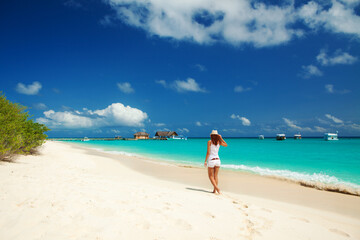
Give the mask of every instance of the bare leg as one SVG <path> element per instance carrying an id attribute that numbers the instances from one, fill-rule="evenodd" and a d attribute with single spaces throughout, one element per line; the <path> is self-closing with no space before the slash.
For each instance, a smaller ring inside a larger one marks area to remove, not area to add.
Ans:
<path id="1" fill-rule="evenodd" d="M 214 168 L 214 177 L 217 187 L 218 185 L 218 175 L 220 167 L 216 166 Z"/>
<path id="2" fill-rule="evenodd" d="M 214 190 L 219 193 L 220 193 L 220 190 L 217 186 L 214 176 L 214 168 L 208 168 L 208 174 L 210 181 L 214 187 Z"/>

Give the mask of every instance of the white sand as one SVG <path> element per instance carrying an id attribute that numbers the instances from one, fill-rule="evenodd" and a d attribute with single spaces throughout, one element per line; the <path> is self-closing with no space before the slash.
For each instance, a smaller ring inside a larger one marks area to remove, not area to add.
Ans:
<path id="1" fill-rule="evenodd" d="M 88 154 L 85 150 L 74 148 L 60 142 L 46 142 L 39 156 L 22 156 L 13 163 L 0 163 L 0 240 L 61 239 L 213 239 L 328 239 L 360 239 L 360 216 L 352 217 L 336 213 L 249 196 L 225 192 L 221 195 L 210 194 L 204 189 L 187 184 L 167 181 L 143 174 L 127 167 L 118 161 L 99 155 Z"/>

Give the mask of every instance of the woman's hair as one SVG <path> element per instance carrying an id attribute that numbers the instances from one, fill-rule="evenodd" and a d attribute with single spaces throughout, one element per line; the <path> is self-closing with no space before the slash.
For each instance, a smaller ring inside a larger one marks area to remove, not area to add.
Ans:
<path id="1" fill-rule="evenodd" d="M 211 136 L 211 140 L 212 144 L 217 145 L 220 143 L 220 136 L 216 134 L 212 134 Z"/>

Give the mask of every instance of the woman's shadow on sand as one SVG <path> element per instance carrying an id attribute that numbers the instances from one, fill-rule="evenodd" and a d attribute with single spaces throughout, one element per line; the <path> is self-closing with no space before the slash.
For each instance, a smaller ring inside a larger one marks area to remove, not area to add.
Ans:
<path id="1" fill-rule="evenodd" d="M 202 189 L 194 188 L 186 187 L 187 190 L 197 191 L 202 192 L 208 193 L 212 193 L 214 192 Z"/>

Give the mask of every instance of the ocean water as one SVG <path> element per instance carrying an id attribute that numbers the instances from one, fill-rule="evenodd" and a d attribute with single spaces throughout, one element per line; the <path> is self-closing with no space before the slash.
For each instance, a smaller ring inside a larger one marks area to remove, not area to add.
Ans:
<path id="1" fill-rule="evenodd" d="M 325 141 L 321 138 L 304 138 L 300 140 L 288 139 L 284 141 L 277 141 L 274 139 L 267 139 L 261 140 L 254 138 L 224 138 L 229 146 L 220 148 L 219 154 L 223 168 L 239 171 L 250 172 L 256 174 L 276 177 L 300 182 L 308 186 L 349 193 L 360 195 L 360 138 L 342 138 L 337 141 Z M 191 138 L 186 141 L 182 140 L 162 141 L 147 140 L 129 141 L 90 141 L 86 142 L 76 141 L 77 143 L 87 147 L 95 148 L 99 150 L 121 154 L 136 155 L 172 162 L 191 165 L 202 166 L 205 158 L 208 139 L 202 138 Z"/>

